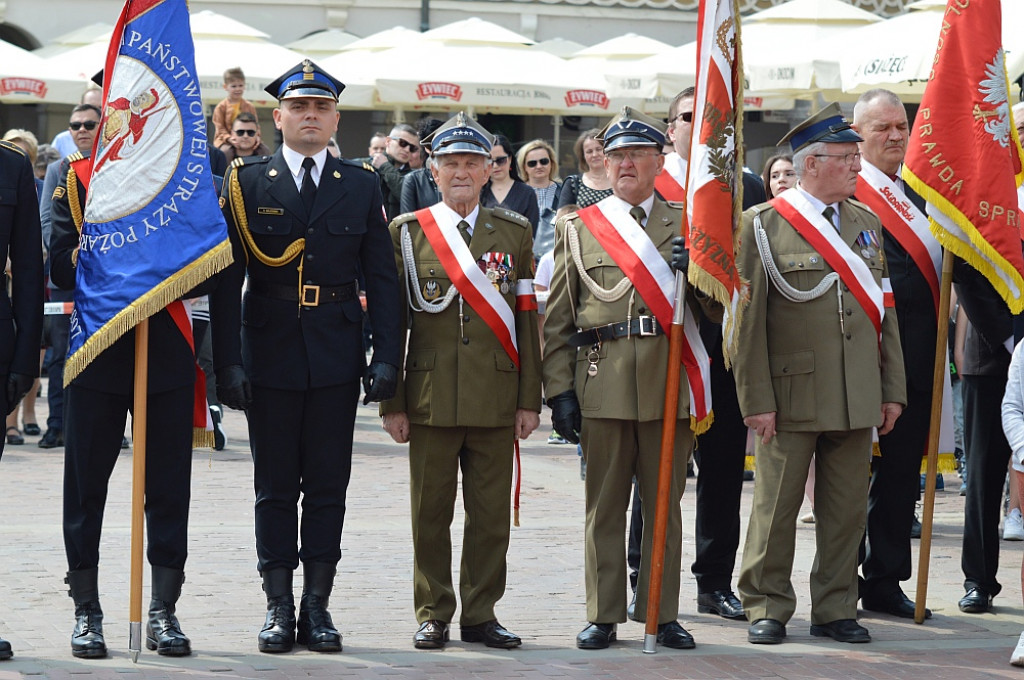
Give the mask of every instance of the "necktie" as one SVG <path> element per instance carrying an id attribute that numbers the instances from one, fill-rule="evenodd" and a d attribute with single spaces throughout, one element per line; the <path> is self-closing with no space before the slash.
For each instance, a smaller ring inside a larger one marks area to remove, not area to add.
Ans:
<path id="1" fill-rule="evenodd" d="M 827 206 L 822 212 L 822 214 L 829 222 L 832 226 L 838 230 L 832 217 L 835 215 L 835 209 L 831 206 Z"/>
<path id="2" fill-rule="evenodd" d="M 316 186 L 312 177 L 312 170 L 315 165 L 313 157 L 305 157 L 302 162 L 302 167 L 305 171 L 304 177 L 301 186 L 300 195 L 306 210 L 308 216 L 311 212 L 315 198 Z"/>
<path id="3" fill-rule="evenodd" d="M 469 231 L 469 227 L 468 223 L 464 219 L 458 223 L 458 228 L 463 239 L 467 246 L 470 244 L 471 239 L 471 235 Z"/>
<path id="4" fill-rule="evenodd" d="M 630 209 L 629 213 L 642 228 L 643 226 L 643 221 L 646 217 L 646 212 L 642 206 L 635 206 Z"/>

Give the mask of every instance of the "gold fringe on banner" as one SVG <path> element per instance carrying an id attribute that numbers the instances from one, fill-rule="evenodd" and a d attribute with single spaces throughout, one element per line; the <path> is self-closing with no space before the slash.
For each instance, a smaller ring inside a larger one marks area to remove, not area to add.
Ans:
<path id="1" fill-rule="evenodd" d="M 66 386 L 86 368 L 96 357 L 144 319 L 149 318 L 195 287 L 232 263 L 232 254 L 230 241 L 226 239 L 205 254 L 134 301 L 90 336 L 76 352 L 67 358 L 64 371 L 64 385 Z"/>
<path id="2" fill-rule="evenodd" d="M 214 435 L 213 431 L 207 430 L 204 428 L 193 427 L 192 447 L 193 449 L 200 448 L 212 448 L 215 446 Z"/>
<path id="3" fill-rule="evenodd" d="M 957 472 L 955 455 L 952 453 L 938 453 L 938 466 L 937 473 L 942 474 L 952 474 Z M 873 442 L 872 447 L 872 457 L 878 457 L 882 456 L 878 442 Z M 922 457 L 921 468 L 921 473 L 925 475 L 927 466 L 927 457 Z"/>
<path id="4" fill-rule="evenodd" d="M 714 422 L 714 413 L 713 410 L 701 420 L 697 421 L 694 415 L 690 414 L 690 425 L 691 429 L 695 435 L 699 435 L 708 431 Z"/>

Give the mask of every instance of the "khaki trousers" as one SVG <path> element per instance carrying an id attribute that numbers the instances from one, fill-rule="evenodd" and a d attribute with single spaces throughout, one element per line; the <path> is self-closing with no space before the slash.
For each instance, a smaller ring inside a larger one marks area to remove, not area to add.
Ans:
<path id="1" fill-rule="evenodd" d="M 410 464 L 412 527 L 414 554 L 414 599 L 417 621 L 438 620 L 451 623 L 457 606 L 451 573 L 452 547 L 450 527 L 453 520 L 459 473 L 461 467 L 465 520 L 460 574 L 461 626 L 471 626 L 495 619 L 494 606 L 504 593 L 506 584 L 506 561 L 510 532 L 511 481 L 514 451 L 513 428 L 436 427 L 412 424 L 410 430 Z"/>
<path id="2" fill-rule="evenodd" d="M 654 531 L 662 421 L 641 422 L 583 417 L 581 441 L 587 464 L 586 487 L 585 560 L 587 608 L 587 620 L 594 623 L 617 623 L 626 621 L 626 592 L 628 588 L 625 551 L 626 513 L 632 494 L 632 477 L 637 476 L 643 507 L 642 555 L 636 597 L 635 616 L 642 621 L 646 618 L 652 545 Z M 662 589 L 659 608 L 659 623 L 676 621 L 678 613 L 681 561 L 681 514 L 680 503 L 686 480 L 686 466 L 693 447 L 693 438 L 688 421 L 678 420 L 677 424 Z"/>
<path id="3" fill-rule="evenodd" d="M 865 527 L 871 452 L 871 428 L 836 432 L 779 432 L 768 444 L 755 443 L 756 471 L 753 503 L 747 534 L 738 589 L 750 622 L 766 618 L 786 623 L 795 611 L 796 597 L 791 580 L 795 543 L 796 524 L 811 456 L 815 453 L 815 526 L 817 550 L 810 574 L 811 620 L 814 625 L 842 619 L 856 619 L 858 595 L 858 551 Z"/>

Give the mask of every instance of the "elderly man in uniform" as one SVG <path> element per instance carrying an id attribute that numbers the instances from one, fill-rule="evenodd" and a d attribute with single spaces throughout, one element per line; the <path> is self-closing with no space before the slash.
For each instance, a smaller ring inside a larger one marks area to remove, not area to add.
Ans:
<path id="1" fill-rule="evenodd" d="M 0 252 L 9 263 L 12 282 L 12 296 L 8 298 L 6 277 L 0 274 L 0 303 L 6 310 L 6 317 L 0 324 L 0 384 L 5 387 L 1 395 L 4 415 L 11 413 L 31 388 L 39 370 L 39 343 L 42 331 L 43 277 L 39 214 L 32 168 L 27 155 L 17 146 L 8 142 L 0 142 L 0 175 L 7 180 L 12 195 L 0 208 Z M 13 654 L 10 643 L 0 638 L 0 660 L 12 658 Z M 0 456 L 5 441 L 0 438 Z"/>
<path id="2" fill-rule="evenodd" d="M 627 620 L 626 567 L 623 539 L 633 476 L 638 480 L 644 515 L 641 564 L 637 590 L 636 619 L 642 620 L 646 614 L 669 342 L 667 335 L 673 301 L 672 239 L 680 233 L 681 212 L 677 204 L 668 204 L 655 196 L 655 179 L 662 168 L 666 125 L 626 107 L 600 134 L 613 195 L 590 207 L 567 216 L 557 232 L 554 272 L 546 312 L 544 378 L 554 428 L 573 444 L 581 440 L 587 465 L 585 558 L 588 626 L 576 636 L 579 649 L 604 649 L 617 638 L 617 624 Z M 693 438 L 690 428 L 688 379 L 681 375 L 663 588 L 659 605 L 658 643 L 683 650 L 696 646 L 691 635 L 677 622 L 681 557 L 681 499 Z M 684 270 L 687 260 L 685 250 L 673 266 Z M 685 303 L 695 308 L 697 299 L 690 296 Z"/>
<path id="3" fill-rule="evenodd" d="M 223 273 L 211 303 L 218 395 L 226 406 L 247 411 L 256 490 L 255 521 L 258 563 L 268 603 L 266 622 L 257 639 L 260 652 L 288 652 L 296 641 L 322 653 L 342 650 L 342 640 L 327 609 L 336 573 L 351 465 L 354 424 L 362 376 L 368 403 L 393 396 L 400 348 L 397 275 L 389 263 L 392 255 L 377 177 L 367 166 L 333 158 L 326 145 L 338 126 L 337 99 L 344 85 L 306 60 L 268 86 L 267 91 L 281 102 L 272 114 L 285 142 L 273 156 L 252 156 L 235 160 L 225 181 L 222 201 L 234 252 L 234 265 Z M 361 310 L 356 281 L 360 271 L 365 277 L 369 313 L 375 328 L 373 359 L 367 369 L 362 343 Z M 303 562 L 303 592 L 297 624 L 292 589 L 293 571 Z M 240 287 L 248 274 L 248 289 L 240 310 Z M 300 496 L 303 510 L 300 527 L 297 508 Z"/>
<path id="4" fill-rule="evenodd" d="M 532 233 L 530 223 L 519 214 L 500 208 L 480 208 L 478 196 L 489 175 L 493 137 L 471 118 L 460 112 L 425 140 L 433 149 L 432 173 L 444 197 L 439 204 L 400 216 L 391 226 L 397 264 L 403 279 L 403 307 L 408 308 L 410 333 L 404 372 L 394 399 L 382 403 L 383 427 L 397 443 L 409 442 L 414 558 L 414 601 L 419 628 L 413 637 L 416 648 L 441 648 L 446 644 L 457 603 L 451 575 L 451 527 L 460 466 L 466 518 L 460 577 L 461 640 L 499 648 L 517 647 L 522 641 L 498 622 L 493 609 L 505 591 L 510 525 L 510 501 L 514 438 L 524 439 L 538 427 L 541 404 L 540 356 L 536 304 L 532 287 Z"/>
<path id="5" fill-rule="evenodd" d="M 810 576 L 812 634 L 850 643 L 871 641 L 868 631 L 857 623 L 857 556 L 865 524 L 873 426 L 883 435 L 891 431 L 907 400 L 897 322 L 888 291 L 888 274 L 882 249 L 882 227 L 876 215 L 852 200 L 861 166 L 857 143 L 861 141 L 834 103 L 793 129 L 780 143 L 790 142 L 799 179 L 798 187 L 744 213 L 738 269 L 750 284 L 750 302 L 743 318 L 734 363 L 740 407 L 746 424 L 755 430 L 757 471 L 753 503 L 738 586 L 749 621 L 748 641 L 758 644 L 780 644 L 786 635 L 785 625 L 795 611 L 796 599 L 791 580 L 796 523 L 811 455 L 815 455 L 816 474 L 815 495 L 817 552 Z"/>
<path id="6" fill-rule="evenodd" d="M 899 178 L 909 136 L 909 125 L 904 105 L 893 92 L 877 88 L 862 95 L 854 107 L 853 129 L 865 139 L 860 145 L 862 161 L 856 196 L 879 216 L 884 230 L 884 248 L 898 320 L 907 392 L 907 407 L 889 434 L 879 438 L 881 456 L 872 458 L 867 517 L 866 550 L 860 594 L 864 609 L 913 619 L 915 606 L 902 590 L 899 582 L 910 579 L 912 571 L 911 532 L 915 504 L 919 496 L 919 474 L 930 425 L 934 355 L 926 348 L 935 347 L 939 290 L 928 283 L 940 279 L 941 247 L 931 234 L 922 199 Z"/>

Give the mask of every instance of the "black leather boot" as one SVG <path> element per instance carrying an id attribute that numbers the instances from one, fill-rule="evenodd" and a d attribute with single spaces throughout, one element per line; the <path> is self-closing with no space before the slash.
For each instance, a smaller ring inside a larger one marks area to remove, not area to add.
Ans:
<path id="1" fill-rule="evenodd" d="M 336 568 L 333 564 L 310 562 L 303 563 L 304 577 L 303 593 L 301 598 L 297 637 L 297 643 L 307 645 L 309 650 L 321 652 L 335 652 L 342 651 L 342 637 L 335 628 L 327 608 L 332 590 Z"/>
<path id="2" fill-rule="evenodd" d="M 295 642 L 295 629 L 296 625 L 294 599 L 292 588 L 293 572 L 289 569 L 276 569 L 263 571 L 263 586 L 267 599 L 267 613 L 264 625 L 258 636 L 258 647 L 261 652 L 270 653 L 279 653 L 290 652 Z"/>
<path id="3" fill-rule="evenodd" d="M 156 566 L 152 566 L 152 598 L 150 604 L 146 643 L 148 649 L 157 651 L 159 655 L 172 656 L 186 656 L 191 654 L 190 640 L 181 630 L 180 625 L 175 615 L 175 606 L 181 592 L 181 588 L 184 581 L 184 572 L 178 569 Z"/>
<path id="4" fill-rule="evenodd" d="M 13 654 L 12 648 L 9 642 L 0 638 L 0 660 L 6 660 L 12 658 Z"/>
<path id="5" fill-rule="evenodd" d="M 107 648 L 104 640 L 102 626 L 103 616 L 98 597 L 98 568 L 69 571 L 65 580 L 69 587 L 69 594 L 74 600 L 76 621 L 71 640 L 72 655 L 78 658 L 102 658 L 107 656 Z"/>

